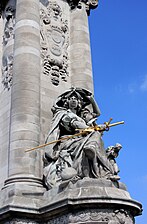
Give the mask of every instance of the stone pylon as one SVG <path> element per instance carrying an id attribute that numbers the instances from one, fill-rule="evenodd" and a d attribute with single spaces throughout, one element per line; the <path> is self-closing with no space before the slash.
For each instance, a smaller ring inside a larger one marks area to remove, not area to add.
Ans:
<path id="1" fill-rule="evenodd" d="M 86 182 L 80 182 L 79 185 L 71 186 L 63 193 L 55 197 L 55 193 L 46 191 L 42 181 L 42 170 L 43 166 L 42 157 L 42 150 L 34 151 L 30 153 L 25 153 L 25 149 L 34 147 L 40 144 L 43 144 L 50 127 L 51 115 L 50 108 L 57 96 L 67 89 L 72 86 L 81 87 L 93 91 L 93 84 L 91 60 L 88 20 L 89 11 L 96 7 L 98 2 L 94 0 L 79 1 L 67 0 L 69 1 L 57 0 L 4 0 L 0 5 L 1 9 L 0 30 L 0 50 L 1 54 L 0 91 L 0 141 L 1 145 L 0 150 L 0 172 L 1 176 L 0 181 L 0 223 L 104 223 L 133 223 L 134 217 L 141 212 L 141 205 L 137 202 L 132 200 L 124 187 L 113 192 L 110 181 Z M 96 191 L 91 191 L 93 183 Z M 77 212 L 73 214 L 73 207 Z M 118 221 L 124 218 L 125 222 Z M 83 192 L 81 196 L 79 192 Z"/>

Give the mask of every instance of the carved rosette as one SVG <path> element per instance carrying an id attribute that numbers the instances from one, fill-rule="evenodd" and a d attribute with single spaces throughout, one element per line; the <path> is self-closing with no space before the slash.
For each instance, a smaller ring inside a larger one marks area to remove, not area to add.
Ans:
<path id="1" fill-rule="evenodd" d="M 118 210 L 114 210 L 106 209 L 107 210 L 91 209 L 93 210 L 88 209 L 88 210 L 81 211 L 74 214 L 65 215 L 61 217 L 55 219 L 48 222 L 46 223 L 49 224 L 53 224 L 58 223 L 62 224 L 67 223 L 71 224 L 69 223 L 75 224 L 73 223 L 80 224 L 92 223 L 111 224 L 134 224 L 134 219 L 130 212 L 126 211 L 123 209 Z"/>
<path id="2" fill-rule="evenodd" d="M 42 68 L 42 73 L 47 76 L 49 76 L 53 85 L 57 86 L 59 85 L 61 81 L 67 82 L 68 72 L 68 51 L 67 51 L 69 43 L 69 37 L 68 39 L 69 34 L 68 25 L 68 21 L 63 18 L 63 15 L 61 7 L 55 2 L 49 2 L 46 8 L 41 5 L 41 46 Z"/>
<path id="3" fill-rule="evenodd" d="M 2 81 L 4 88 L 5 89 L 10 90 L 12 83 L 12 78 L 13 72 L 12 74 L 13 66 L 13 52 L 10 52 L 6 54 L 5 51 L 8 47 L 14 44 L 14 35 L 15 17 L 15 9 L 14 5 L 12 5 L 8 3 L 4 11 L 3 10 L 4 27 L 3 44 L 3 49 L 2 66 Z"/>

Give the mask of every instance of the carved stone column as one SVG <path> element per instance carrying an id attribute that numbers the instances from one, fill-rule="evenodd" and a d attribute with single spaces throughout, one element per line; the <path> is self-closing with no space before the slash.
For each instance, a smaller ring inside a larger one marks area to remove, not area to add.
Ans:
<path id="1" fill-rule="evenodd" d="M 70 26 L 71 31 L 70 36 L 70 56 L 71 62 L 70 60 L 71 72 L 71 82 L 73 86 L 81 87 L 86 88 L 89 90 L 93 91 L 93 80 L 92 75 L 91 54 L 89 33 L 88 20 L 87 11 L 89 8 L 87 9 L 88 5 L 82 2 L 79 2 L 79 4 L 76 9 L 71 11 L 71 16 L 70 20 L 71 28 Z"/>
<path id="2" fill-rule="evenodd" d="M 0 39 L 1 45 L 0 43 L 1 50 L 0 65 L 1 63 L 0 80 L 0 146 L 1 144 L 0 151 L 0 165 L 1 175 L 0 184 L 0 188 L 3 186 L 4 182 L 7 178 L 8 172 L 8 155 L 9 141 L 10 119 L 11 97 L 11 91 L 12 81 L 13 71 L 12 73 L 13 67 L 13 59 L 14 39 L 14 35 L 15 17 L 16 1 L 14 0 L 8 0 L 6 1 L 2 1 L 0 4 L 2 16 L 1 14 L 1 35 Z"/>
<path id="3" fill-rule="evenodd" d="M 33 152 L 29 154 L 25 153 L 25 149 L 35 146 L 39 144 L 40 124 L 40 31 L 39 0 L 17 0 L 16 11 L 15 38 L 14 58 L 13 75 L 13 81 L 11 101 L 11 122 L 10 137 L 9 160 L 8 178 L 5 183 L 7 185 L 17 182 L 19 183 L 23 181 L 28 182 L 39 184 L 41 184 L 40 175 L 40 157 L 38 152 Z"/>
<path id="4" fill-rule="evenodd" d="M 66 181 L 48 191 L 43 187 L 42 180 L 42 165 L 41 150 L 36 150 L 26 153 L 25 150 L 36 146 L 45 142 L 52 116 L 50 110 L 57 96 L 72 86 L 85 88 L 89 90 L 93 91 L 93 84 L 91 60 L 88 21 L 87 14 L 89 14 L 91 8 L 95 8 L 98 4 L 98 0 L 69 0 L 65 1 L 61 0 L 4 0 L 0 2 L 0 9 L 2 12 L 4 28 L 3 49 L 2 62 L 3 66 L 1 78 L 0 95 L 1 95 L 0 108 L 1 113 L 0 118 L 0 141 L 1 145 L 0 150 L 0 167 L 1 175 L 0 186 L 3 185 L 0 194 L 0 223 L 8 224 L 36 224 L 40 223 L 45 224 L 66 223 L 72 224 L 76 223 L 80 224 L 84 223 L 103 224 L 134 224 L 134 217 L 141 214 L 142 210 L 141 204 L 133 200 L 128 193 L 124 184 L 115 180 L 107 180 L 106 177 L 100 178 L 83 177 L 71 178 L 70 182 Z M 59 134 L 58 130 L 54 129 L 55 133 Z M 55 167 L 58 168 L 57 162 Z"/>

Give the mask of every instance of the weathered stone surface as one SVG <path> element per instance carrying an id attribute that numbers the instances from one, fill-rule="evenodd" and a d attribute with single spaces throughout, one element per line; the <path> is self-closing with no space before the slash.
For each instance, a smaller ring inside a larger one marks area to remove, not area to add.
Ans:
<path id="1" fill-rule="evenodd" d="M 15 9 L 15 1 L 13 0 L 9 0 L 11 1 L 1 1 L 5 7 L 6 7 L 2 17 L 0 20 L 1 33 L 0 34 L 0 63 L 1 67 L 0 74 L 0 140 L 1 144 L 0 153 L 0 168 L 1 174 L 0 185 L 0 189 L 4 184 L 4 182 L 8 176 L 8 166 L 9 166 L 8 162 L 9 154 L 8 149 L 9 145 L 10 125 L 10 119 L 11 97 L 11 90 L 10 90 L 12 83 L 12 75 L 13 59 L 14 31 Z"/>
<path id="2" fill-rule="evenodd" d="M 2 15 L 0 22 L 0 52 L 2 68 L 0 72 L 0 172 L 0 189 L 0 223 L 9 224 L 32 224 L 45 223 L 43 224 L 65 223 L 122 224 L 134 224 L 134 216 L 141 214 L 142 209 L 140 204 L 132 199 L 126 189 L 125 185 L 117 181 L 112 181 L 100 178 L 95 180 L 91 178 L 82 178 L 76 181 L 65 181 L 48 191 L 45 187 L 42 179 L 43 175 L 43 162 L 42 158 L 43 150 L 38 150 L 26 153 L 25 149 L 44 143 L 50 129 L 52 113 L 50 110 L 56 98 L 67 89 L 73 86 L 85 88 L 93 92 L 93 87 L 91 59 L 87 13 L 89 14 L 91 8 L 95 8 L 99 4 L 97 0 L 76 1 L 72 0 L 67 1 L 43 0 L 4 0 L 0 2 L 0 8 Z M 64 175 L 64 179 L 71 175 L 67 171 Z"/>
<path id="3" fill-rule="evenodd" d="M 68 224 L 77 223 L 96 223 L 94 224 L 106 223 L 111 224 L 115 221 L 116 224 L 122 224 L 120 223 L 130 224 L 134 224 L 134 216 L 139 215 L 141 211 L 141 205 L 137 202 L 131 199 L 129 194 L 126 190 L 120 189 L 113 185 L 111 181 L 101 180 L 94 180 L 90 178 L 86 178 L 79 181 L 75 184 L 71 184 L 65 190 L 59 189 L 53 189 L 48 192 L 44 189 L 33 186 L 23 185 L 21 183 L 13 185 L 8 188 L 4 188 L 1 192 L 1 196 L 0 223 L 5 223 L 5 217 L 11 224 L 13 221 L 25 223 L 43 223 L 47 224 L 56 223 L 70 223 Z"/>
<path id="4" fill-rule="evenodd" d="M 115 146 L 110 147 L 105 151 L 104 146 L 102 139 L 102 134 L 104 131 L 109 129 L 109 122 L 102 125 L 97 125 L 95 122 L 96 118 L 100 115 L 100 111 L 98 106 L 95 101 L 91 92 L 83 88 L 75 88 L 73 87 L 61 94 L 56 100 L 52 108 L 53 116 L 51 129 L 47 137 L 46 142 L 44 153 L 44 183 L 48 189 L 50 189 L 62 185 L 65 187 L 70 181 L 74 183 L 81 179 L 85 177 L 89 177 L 93 179 L 100 179 L 102 178 L 114 181 L 121 179 L 118 175 L 119 171 L 115 158 L 118 157 L 119 152 L 122 147 L 118 142 Z M 79 130 L 79 133 L 76 131 Z"/>
<path id="5" fill-rule="evenodd" d="M 70 42 L 70 53 L 71 57 L 70 68 L 71 81 L 72 85 L 78 87 L 85 88 L 92 91 L 93 89 L 93 82 L 91 78 L 92 76 L 91 57 L 90 48 L 90 44 L 88 28 L 88 24 L 87 15 L 84 7 L 83 3 L 81 9 L 77 10 L 73 10 L 71 13 L 70 20 L 71 27 Z"/>

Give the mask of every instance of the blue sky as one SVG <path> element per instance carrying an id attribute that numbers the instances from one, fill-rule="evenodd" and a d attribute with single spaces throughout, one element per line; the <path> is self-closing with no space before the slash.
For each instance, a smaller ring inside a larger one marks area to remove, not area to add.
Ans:
<path id="1" fill-rule="evenodd" d="M 104 134 L 104 139 L 105 147 L 112 145 L 118 142 L 122 144 L 123 147 L 117 160 L 120 170 L 121 181 L 125 183 L 133 199 L 137 200 L 143 204 L 143 215 L 136 218 L 136 224 L 147 224 L 147 142 L 146 144 L 147 136 L 147 0 L 99 0 L 99 7 L 91 12 L 89 19 L 90 33 L 91 38 L 92 58 L 94 79 L 95 93 L 95 97 L 98 103 L 102 113 L 99 119 L 99 123 L 102 123 L 112 117 L 113 117 L 113 122 L 124 120 L 126 124 L 114 127 L 108 132 Z"/>

